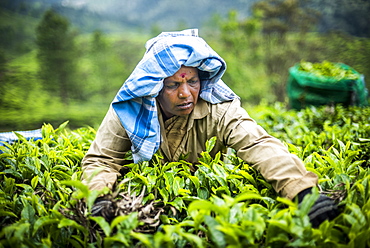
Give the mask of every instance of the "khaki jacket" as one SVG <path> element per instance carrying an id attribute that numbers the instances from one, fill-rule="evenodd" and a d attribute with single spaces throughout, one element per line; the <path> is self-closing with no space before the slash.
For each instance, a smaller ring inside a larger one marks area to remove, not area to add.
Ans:
<path id="1" fill-rule="evenodd" d="M 228 147 L 235 149 L 239 157 L 259 171 L 281 196 L 293 199 L 301 190 L 317 185 L 317 175 L 306 170 L 302 161 L 297 157 L 289 152 L 285 146 L 277 139 L 271 136 L 249 116 L 245 110 L 241 107 L 239 99 L 218 104 L 212 104 L 199 99 L 193 111 L 189 116 L 172 118 L 163 123 L 160 112 L 159 116 L 162 138 L 160 151 L 164 157 L 164 162 L 171 161 L 178 161 L 181 155 L 188 154 L 187 161 L 197 163 L 200 152 L 205 151 L 205 142 L 216 135 L 217 139 L 216 144 L 210 154 L 214 155 Z M 110 189 L 116 181 L 118 176 L 121 176 L 119 172 L 123 165 L 131 162 L 123 159 L 127 151 L 131 150 L 131 143 L 114 110 L 110 108 L 97 132 L 96 137 L 82 162 L 82 166 L 84 178 L 84 183 L 88 185 L 90 189 L 101 189 L 107 185 Z M 98 167 L 101 172 L 93 174 Z"/>

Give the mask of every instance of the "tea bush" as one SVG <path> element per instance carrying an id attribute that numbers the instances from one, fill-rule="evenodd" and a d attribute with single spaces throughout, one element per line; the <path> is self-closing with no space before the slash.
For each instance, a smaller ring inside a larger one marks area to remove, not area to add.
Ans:
<path id="1" fill-rule="evenodd" d="M 284 142 L 291 152 L 303 159 L 308 170 L 318 173 L 321 192 L 329 195 L 339 203 L 341 214 L 332 221 L 324 221 L 317 230 L 311 227 L 307 214 L 318 194 L 317 190 L 303 201 L 299 209 L 296 203 L 278 196 L 260 174 L 232 153 L 226 155 L 219 153 L 213 158 L 208 154 L 216 140 L 209 140 L 205 150 L 199 157 L 198 169 L 194 172 L 185 160 L 160 165 L 160 155 L 156 154 L 152 161 L 139 164 L 130 164 L 112 194 L 119 198 L 127 194 L 144 206 L 149 206 L 160 210 L 153 219 L 157 224 L 151 225 L 140 217 L 144 208 L 115 218 L 110 224 L 104 218 L 91 216 L 91 208 L 95 200 L 101 192 L 91 191 L 80 182 L 81 171 L 80 162 L 95 136 L 95 129 L 86 127 L 73 130 L 66 128 L 67 122 L 55 129 L 49 123 L 42 126 L 43 140 L 28 141 L 20 135 L 17 143 L 1 146 L 0 163 L 0 247 L 290 247 L 370 247 L 370 108 L 348 107 L 311 107 L 300 111 L 288 110 L 281 102 L 271 106 L 263 104 L 249 109 L 249 114 L 269 132 Z"/>

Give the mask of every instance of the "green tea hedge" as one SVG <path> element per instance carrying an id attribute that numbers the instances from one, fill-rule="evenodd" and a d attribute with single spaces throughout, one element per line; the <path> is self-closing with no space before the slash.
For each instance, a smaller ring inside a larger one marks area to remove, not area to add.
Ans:
<path id="1" fill-rule="evenodd" d="M 96 131 L 92 128 L 66 129 L 66 122 L 56 129 L 47 123 L 42 127 L 43 139 L 35 141 L 28 141 L 20 136 L 19 142 L 1 147 L 0 166 L 0 247 L 354 247 L 370 247 L 370 108 L 348 107 L 312 107 L 298 111 L 287 111 L 284 105 L 267 106 L 262 104 L 248 111 L 268 132 L 285 142 L 291 152 L 303 159 L 308 170 L 318 173 L 321 192 L 327 194 L 338 202 L 342 212 L 335 220 L 325 222 L 318 228 L 313 230 L 307 216 L 310 207 L 318 195 L 318 191 L 306 198 L 298 209 L 297 203 L 279 197 L 259 173 L 231 153 L 224 156 L 220 153 L 214 158 L 207 153 L 213 148 L 214 138 L 208 141 L 206 150 L 200 155 L 198 171 L 192 172 L 190 164 L 182 160 L 160 165 L 160 154 L 151 161 L 140 164 L 129 164 L 111 196 L 119 216 L 109 223 L 102 217 L 91 217 L 92 204 L 101 192 L 90 191 L 80 181 L 81 172 L 80 162 L 94 137 Z"/>

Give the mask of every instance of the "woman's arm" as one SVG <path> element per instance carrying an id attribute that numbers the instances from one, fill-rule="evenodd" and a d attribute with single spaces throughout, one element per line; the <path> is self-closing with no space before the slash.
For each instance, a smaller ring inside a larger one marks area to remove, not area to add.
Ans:
<path id="1" fill-rule="evenodd" d="M 124 159 L 125 155 L 131 149 L 131 143 L 113 108 L 110 107 L 97 132 L 96 136 L 89 149 L 82 161 L 83 181 L 84 184 L 88 185 L 91 190 L 100 190 L 105 187 L 112 188 L 117 179 L 117 177 L 121 175 L 119 172 L 123 165 L 132 162 Z"/>
<path id="2" fill-rule="evenodd" d="M 278 139 L 270 135 L 250 117 L 244 109 L 240 105 L 239 101 L 234 101 L 230 106 L 221 120 L 220 124 L 226 145 L 236 150 L 238 156 L 248 163 L 254 168 L 258 170 L 267 181 L 271 183 L 274 188 L 281 196 L 293 199 L 298 193 L 307 188 L 313 187 L 317 185 L 317 175 L 311 172 L 307 171 L 302 161 L 296 156 L 290 153 L 285 145 Z"/>

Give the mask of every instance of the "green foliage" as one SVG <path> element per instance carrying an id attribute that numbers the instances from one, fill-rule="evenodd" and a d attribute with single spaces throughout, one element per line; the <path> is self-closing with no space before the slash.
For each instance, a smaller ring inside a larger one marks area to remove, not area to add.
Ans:
<path id="1" fill-rule="evenodd" d="M 299 209 L 296 203 L 278 196 L 260 174 L 234 154 L 210 156 L 208 152 L 213 148 L 215 139 L 208 140 L 205 151 L 200 154 L 196 172 L 191 171 L 192 165 L 182 160 L 161 165 L 161 155 L 157 153 L 152 161 L 139 164 L 129 164 L 127 172 L 120 180 L 116 190 L 123 192 L 130 190 L 131 194 L 138 195 L 145 189 L 144 203 L 154 201 L 164 206 L 160 217 L 161 223 L 156 232 L 137 232 L 145 226 L 138 219 L 138 211 L 116 218 L 109 224 L 101 217 L 91 217 L 90 210 L 93 202 L 101 192 L 91 191 L 80 182 L 80 162 L 95 135 L 93 128 L 66 129 L 66 122 L 55 130 L 49 123 L 42 127 L 43 139 L 29 142 L 19 135 L 20 140 L 14 144 L 1 147 L 0 162 L 0 247 L 31 247 L 262 247 L 368 247 L 370 243 L 369 233 L 370 229 L 370 139 L 370 129 L 368 123 L 370 116 L 370 108 L 349 107 L 345 108 L 340 106 L 332 107 L 309 108 L 298 111 L 288 110 L 281 104 L 272 105 L 262 104 L 250 109 L 249 113 L 270 133 L 286 143 L 290 151 L 305 161 L 307 169 L 318 174 L 321 190 L 339 202 L 342 212 L 337 218 L 330 222 L 326 221 L 317 229 L 312 228 L 307 215 L 311 205 L 318 196 L 318 191 L 305 198 Z"/>
<path id="2" fill-rule="evenodd" d="M 58 210 L 73 204 L 69 196 L 74 190 L 70 187 L 66 187 L 61 183 L 65 180 L 80 180 L 80 162 L 94 135 L 94 131 L 90 129 L 81 129 L 74 131 L 65 131 L 66 122 L 57 129 L 55 129 L 50 125 L 44 125 L 42 131 L 43 139 L 35 141 L 28 141 L 18 134 L 19 142 L 1 147 L 0 162 L 1 174 L 0 195 L 1 213 L 2 219 L 0 224 L 1 228 L 1 246 L 23 246 L 36 247 L 42 245 L 50 247 L 53 242 L 57 242 L 60 246 L 76 243 L 74 236 L 78 233 L 84 233 L 84 229 L 79 225 L 64 217 Z M 76 228 L 75 232 L 70 226 Z"/>

